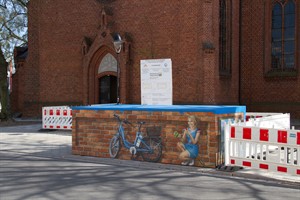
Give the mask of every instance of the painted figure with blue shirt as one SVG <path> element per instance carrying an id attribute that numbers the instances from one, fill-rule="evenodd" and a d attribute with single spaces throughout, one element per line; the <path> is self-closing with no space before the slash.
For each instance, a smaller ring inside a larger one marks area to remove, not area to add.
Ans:
<path id="1" fill-rule="evenodd" d="M 183 134 L 181 138 L 181 141 L 177 143 L 177 148 L 180 150 L 179 159 L 182 160 L 182 165 L 188 165 L 193 166 L 195 161 L 195 159 L 198 155 L 199 151 L 198 142 L 200 135 L 200 131 L 197 127 L 197 120 L 196 116 L 189 116 L 188 119 L 188 128 L 183 130 Z"/>

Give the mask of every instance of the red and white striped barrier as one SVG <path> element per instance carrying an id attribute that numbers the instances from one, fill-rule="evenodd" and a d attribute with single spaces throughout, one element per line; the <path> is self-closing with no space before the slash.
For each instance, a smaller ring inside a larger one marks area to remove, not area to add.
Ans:
<path id="1" fill-rule="evenodd" d="M 255 127 L 236 125 L 228 125 L 227 131 L 225 131 L 225 165 L 244 166 L 259 169 L 264 169 L 275 172 L 282 172 L 294 175 L 300 175 L 300 130 L 287 129 L 287 130 L 268 128 Z"/>
<path id="2" fill-rule="evenodd" d="M 42 111 L 43 115 L 42 125 L 43 129 L 58 129 L 71 130 L 72 128 L 72 111 L 70 107 L 64 106 L 58 106 L 54 107 L 43 107 Z"/>

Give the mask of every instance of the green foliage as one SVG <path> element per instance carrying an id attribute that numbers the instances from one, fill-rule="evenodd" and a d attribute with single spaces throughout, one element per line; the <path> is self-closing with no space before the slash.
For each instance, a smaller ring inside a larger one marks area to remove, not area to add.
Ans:
<path id="1" fill-rule="evenodd" d="M 15 46 L 22 46 L 27 45 L 27 4 L 30 0 L 0 0 L 0 14 L 1 12 L 0 19 L 0 45 L 5 56 L 6 60 L 11 60 L 13 55 L 13 50 Z"/>

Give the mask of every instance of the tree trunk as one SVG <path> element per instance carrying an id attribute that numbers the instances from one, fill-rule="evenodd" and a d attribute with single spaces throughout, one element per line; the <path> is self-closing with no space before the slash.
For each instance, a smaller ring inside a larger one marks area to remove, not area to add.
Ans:
<path id="1" fill-rule="evenodd" d="M 4 57 L 0 45 L 0 101 L 1 105 L 0 120 L 4 119 L 7 120 L 9 115 L 8 110 L 8 92 L 7 75 L 7 63 Z"/>

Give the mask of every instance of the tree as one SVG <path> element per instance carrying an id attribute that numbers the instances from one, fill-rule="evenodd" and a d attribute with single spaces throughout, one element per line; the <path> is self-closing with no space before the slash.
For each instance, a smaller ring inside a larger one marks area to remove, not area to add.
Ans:
<path id="1" fill-rule="evenodd" d="M 9 117 L 8 108 L 8 93 L 7 76 L 7 63 L 5 60 L 4 56 L 3 56 L 1 48 L 0 49 L 0 102 L 1 106 L 0 119 L 6 119 Z"/>
<path id="2" fill-rule="evenodd" d="M 30 0 L 0 0 L 0 14 L 1 12 L 0 19 L 0 99 L 1 107 L 0 119 L 7 119 L 10 117 L 8 105 L 8 99 L 9 93 L 8 95 L 7 72 L 7 64 L 6 60 L 13 60 L 13 51 L 16 46 L 23 46 L 27 45 L 27 4 Z"/>
<path id="3" fill-rule="evenodd" d="M 0 0 L 0 31 L 1 29 L 0 36 L 0 45 L 2 48 L 3 53 L 6 60 L 12 60 L 14 47 L 19 46 L 23 46 L 27 45 L 27 4 L 30 0 Z"/>

